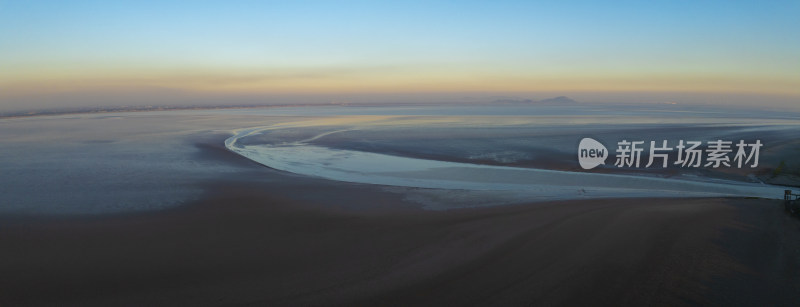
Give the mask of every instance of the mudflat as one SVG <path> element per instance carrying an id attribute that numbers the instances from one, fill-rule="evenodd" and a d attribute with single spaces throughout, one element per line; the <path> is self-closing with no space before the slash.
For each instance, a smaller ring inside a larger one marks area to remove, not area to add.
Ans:
<path id="1" fill-rule="evenodd" d="M 98 217 L 4 219 L 0 227 L 0 303 L 4 305 L 239 305 L 350 305 L 471 304 L 514 305 L 537 304 L 574 305 L 578 304 L 607 305 L 755 304 L 790 305 L 800 300 L 800 220 L 782 213 L 779 201 L 748 199 L 613 199 L 554 202 L 443 211 L 429 211 L 400 206 L 393 209 L 365 210 L 328 207 L 277 197 L 270 188 L 257 183 L 232 185 L 222 182 L 208 187 L 206 199 L 164 212 Z M 374 199 L 385 204 L 389 199 Z"/>

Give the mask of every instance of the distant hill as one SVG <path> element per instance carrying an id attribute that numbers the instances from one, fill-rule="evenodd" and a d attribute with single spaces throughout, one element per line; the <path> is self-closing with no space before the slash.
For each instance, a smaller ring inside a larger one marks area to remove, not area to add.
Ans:
<path id="1" fill-rule="evenodd" d="M 566 96 L 557 96 L 559 97 L 550 98 L 539 101 L 539 103 L 558 104 L 574 104 L 578 102 Z"/>
<path id="2" fill-rule="evenodd" d="M 556 97 L 540 100 L 525 99 L 521 99 L 507 98 L 494 100 L 492 103 L 501 104 L 574 104 L 578 103 L 578 102 L 568 97 L 564 96 L 560 96 Z"/>

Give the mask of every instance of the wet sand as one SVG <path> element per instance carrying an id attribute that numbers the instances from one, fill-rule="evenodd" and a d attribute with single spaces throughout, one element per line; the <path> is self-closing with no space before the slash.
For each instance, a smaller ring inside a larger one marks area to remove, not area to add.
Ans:
<path id="1" fill-rule="evenodd" d="M 648 305 L 734 304 L 761 305 L 792 305 L 800 299 L 800 219 L 784 214 L 781 201 L 750 199 L 615 199 L 553 202 L 443 211 L 426 211 L 379 187 L 323 181 L 265 169 L 209 143 L 198 143 L 199 158 L 226 161 L 252 170 L 247 175 L 223 176 L 206 183 L 204 199 L 173 209 L 156 212 L 97 217 L 3 217 L 0 223 L 0 305 L 69 305 L 92 306 L 127 305 Z"/>

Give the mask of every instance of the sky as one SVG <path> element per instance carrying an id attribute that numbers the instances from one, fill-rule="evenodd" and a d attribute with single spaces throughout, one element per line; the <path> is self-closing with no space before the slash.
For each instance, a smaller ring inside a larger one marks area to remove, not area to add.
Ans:
<path id="1" fill-rule="evenodd" d="M 469 101 L 501 96 L 532 98 L 567 95 L 582 101 L 698 103 L 790 107 L 800 106 L 800 1 L 362 1 L 0 1 L 0 110 L 87 106 L 209 104 L 428 101 Z"/>

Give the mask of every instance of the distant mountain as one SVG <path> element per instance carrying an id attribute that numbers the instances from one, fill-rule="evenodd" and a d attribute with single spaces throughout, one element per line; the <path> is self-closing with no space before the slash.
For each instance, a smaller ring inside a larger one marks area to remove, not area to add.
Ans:
<path id="1" fill-rule="evenodd" d="M 559 97 L 550 98 L 539 101 L 539 103 L 558 104 L 574 104 L 578 102 L 566 96 L 557 96 Z"/>
<path id="2" fill-rule="evenodd" d="M 564 96 L 557 96 L 559 97 L 550 98 L 542 100 L 522 99 L 510 98 L 497 99 L 493 101 L 493 103 L 500 104 L 574 104 L 578 103 L 578 102 L 568 97 Z"/>

